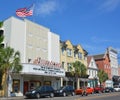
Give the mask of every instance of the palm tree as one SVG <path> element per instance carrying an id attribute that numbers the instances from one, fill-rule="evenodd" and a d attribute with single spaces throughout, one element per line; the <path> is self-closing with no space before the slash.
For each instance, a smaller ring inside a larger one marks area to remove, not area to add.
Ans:
<path id="1" fill-rule="evenodd" d="M 98 76 L 100 84 L 101 87 L 101 84 L 107 80 L 108 78 L 108 74 L 103 71 L 105 70 L 99 70 L 98 72 Z"/>
<path id="2" fill-rule="evenodd" d="M 9 78 L 9 74 L 11 74 L 13 72 L 17 73 L 22 70 L 22 66 L 20 60 L 20 55 L 19 51 L 14 51 L 14 49 L 10 47 L 4 47 L 3 49 L 0 45 L 0 72 L 1 70 L 5 75 L 5 80 L 3 88 L 5 92 L 5 96 L 8 96 L 8 94 L 7 90 L 8 92 L 7 88 L 8 90 L 7 85 L 8 87 L 7 82 Z M 0 44 L 1 46 L 1 44 L 3 41 L 4 37 L 0 35 Z"/>
<path id="3" fill-rule="evenodd" d="M 0 29 L 3 25 L 3 21 L 1 21 L 0 24 Z"/>
<path id="4" fill-rule="evenodd" d="M 2 34 L 3 34 L 3 30 L 1 30 L 2 25 L 3 27 L 3 22 L 0 22 L 0 54 L 3 48 L 2 41 L 3 43 L 4 38 Z M 2 82 L 3 72 L 4 71 L 0 70 L 0 90 L 2 90 Z M 1 66 L 1 61 L 2 63 L 1 59 L 2 60 L 0 55 L 0 68 Z M 1 95 L 0 94 L 0 96 L 1 96 Z"/>
<path id="5" fill-rule="evenodd" d="M 8 82 L 10 72 L 18 73 L 18 72 L 22 70 L 22 66 L 20 62 L 20 53 L 17 51 L 16 53 L 13 48 L 7 47 L 2 50 L 4 51 L 2 51 L 0 56 L 1 56 L 3 60 L 2 61 L 1 69 L 3 70 L 6 75 L 5 76 L 5 80 L 6 78 L 5 83 L 4 90 L 7 90 L 7 80 Z M 7 91 L 5 91 L 6 96 L 8 96 Z"/>
<path id="6" fill-rule="evenodd" d="M 87 70 L 85 65 L 79 61 L 75 61 L 73 64 L 73 68 L 75 68 L 71 71 L 72 75 L 73 73 L 76 79 L 76 87 L 79 88 L 79 84 L 78 86 L 79 81 L 79 77 L 82 77 L 86 75 L 86 70 Z"/>

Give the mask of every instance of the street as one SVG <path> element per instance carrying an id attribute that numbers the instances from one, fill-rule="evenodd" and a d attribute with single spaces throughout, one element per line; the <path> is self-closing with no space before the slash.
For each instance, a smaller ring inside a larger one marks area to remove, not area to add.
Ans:
<path id="1" fill-rule="evenodd" d="M 95 99 L 100 100 L 115 100 L 113 99 L 118 100 L 120 100 L 120 92 L 115 92 L 113 93 L 108 93 L 94 94 L 86 96 L 82 96 L 80 95 L 72 96 L 60 97 L 48 98 L 50 97 L 44 98 L 40 98 L 39 100 L 97 100 Z M 13 97 L 11 98 L 0 98 L 0 100 L 37 100 L 39 99 L 27 99 L 24 97 Z"/>

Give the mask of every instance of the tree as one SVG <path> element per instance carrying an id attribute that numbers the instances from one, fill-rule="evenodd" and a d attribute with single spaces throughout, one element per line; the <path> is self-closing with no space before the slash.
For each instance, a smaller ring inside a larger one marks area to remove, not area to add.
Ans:
<path id="1" fill-rule="evenodd" d="M 80 77 L 84 77 L 86 74 L 86 70 L 87 70 L 85 65 L 79 61 L 75 61 L 73 64 L 73 70 L 71 71 L 72 75 L 73 73 L 76 79 L 76 84 L 77 86 L 75 87 L 79 88 L 78 83 L 79 80 L 77 79 Z"/>
<path id="2" fill-rule="evenodd" d="M 1 30 L 2 25 L 3 27 L 3 22 L 0 22 L 0 54 L 3 48 L 2 41 L 3 43 L 4 38 L 2 34 L 3 34 L 3 30 Z M 3 72 L 4 71 L 0 70 L 0 90 L 2 90 L 2 82 Z M 1 66 L 1 61 L 2 63 L 1 59 L 2 60 L 0 55 L 0 68 Z"/>
<path id="3" fill-rule="evenodd" d="M 22 67 L 20 59 L 20 55 L 19 51 L 14 51 L 14 49 L 10 47 L 6 47 L 2 48 L 0 47 L 0 69 L 5 75 L 5 82 L 3 88 L 5 92 L 5 96 L 8 96 L 8 91 L 7 84 L 8 86 L 7 82 L 9 78 L 9 76 L 12 72 L 17 73 L 19 73 L 22 69 Z M 0 36 L 0 46 L 1 44 L 3 41 L 4 37 L 2 36 Z"/>
<path id="4" fill-rule="evenodd" d="M 107 80 L 108 78 L 108 74 L 103 71 L 105 70 L 99 70 L 98 72 L 98 76 L 100 84 L 101 87 L 101 84 Z"/>
<path id="5" fill-rule="evenodd" d="M 1 21 L 0 24 L 0 29 L 3 25 L 3 21 Z"/>

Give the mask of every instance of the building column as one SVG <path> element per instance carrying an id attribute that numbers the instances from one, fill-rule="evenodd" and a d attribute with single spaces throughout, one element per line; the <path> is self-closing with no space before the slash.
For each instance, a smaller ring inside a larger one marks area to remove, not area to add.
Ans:
<path id="1" fill-rule="evenodd" d="M 77 82 L 77 89 L 81 88 L 80 87 L 80 81 L 79 83 L 80 79 L 78 77 Z"/>
<path id="2" fill-rule="evenodd" d="M 21 75 L 20 78 L 20 89 L 21 95 L 19 96 L 23 95 L 24 89 L 23 91 L 24 86 L 24 82 L 23 77 L 25 76 Z"/>
<path id="3" fill-rule="evenodd" d="M 62 88 L 63 84 L 63 78 L 61 76 L 60 80 L 61 84 L 60 85 Z"/>

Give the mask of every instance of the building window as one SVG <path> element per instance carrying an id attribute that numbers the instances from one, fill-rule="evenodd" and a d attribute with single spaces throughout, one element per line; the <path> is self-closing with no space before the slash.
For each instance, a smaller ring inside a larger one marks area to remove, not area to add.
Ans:
<path id="1" fill-rule="evenodd" d="M 62 62 L 62 68 L 64 68 L 64 64 L 66 63 Z"/>
<path id="2" fill-rule="evenodd" d="M 63 55 L 65 50 L 63 47 L 61 50 Z"/>
<path id="3" fill-rule="evenodd" d="M 29 36 L 32 37 L 34 35 L 30 32 L 29 31 Z"/>
<path id="4" fill-rule="evenodd" d="M 93 62 L 91 62 L 91 66 L 93 66 Z"/>
<path id="5" fill-rule="evenodd" d="M 46 85 L 51 86 L 51 81 L 44 81 L 44 85 Z"/>
<path id="6" fill-rule="evenodd" d="M 90 69 L 88 74 L 89 76 L 90 74 Z"/>
<path id="7" fill-rule="evenodd" d="M 69 63 L 67 63 L 67 71 L 71 71 L 71 69 L 72 65 Z"/>
<path id="8" fill-rule="evenodd" d="M 72 56 L 72 50 L 71 49 L 67 49 L 67 56 Z"/>
<path id="9" fill-rule="evenodd" d="M 78 53 L 74 52 L 74 58 L 77 58 L 77 54 Z"/>
<path id="10" fill-rule="evenodd" d="M 20 80 L 16 79 L 14 79 L 13 82 L 13 92 L 14 92 L 18 93 L 20 90 Z"/>
<path id="11" fill-rule="evenodd" d="M 81 59 L 82 59 L 82 53 L 80 51 L 78 54 L 78 58 Z"/>
<path id="12" fill-rule="evenodd" d="M 67 56 L 72 56 L 72 50 L 71 49 L 67 49 Z"/>

